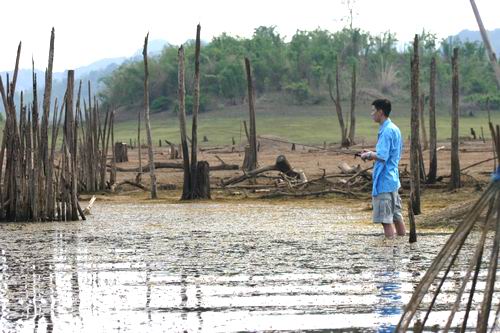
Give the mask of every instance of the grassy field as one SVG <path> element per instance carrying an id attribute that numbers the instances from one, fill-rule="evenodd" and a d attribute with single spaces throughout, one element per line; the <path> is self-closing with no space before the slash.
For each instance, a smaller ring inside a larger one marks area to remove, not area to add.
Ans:
<path id="1" fill-rule="evenodd" d="M 335 143 L 340 141 L 340 134 L 337 116 L 332 106 L 288 106 L 257 103 L 256 116 L 257 134 L 275 136 L 288 141 L 307 144 Z M 209 141 L 203 145 L 213 145 L 230 144 L 233 136 L 237 144 L 246 139 L 243 127 L 243 120 L 248 120 L 248 113 L 246 105 L 241 105 L 201 114 L 199 118 L 198 135 L 200 142 L 206 135 Z M 170 113 L 152 114 L 153 141 L 157 144 L 159 139 L 166 139 L 176 143 L 180 141 L 178 117 Z M 356 133 L 357 141 L 375 142 L 377 133 L 378 125 L 371 120 L 370 115 L 371 105 L 358 105 Z M 460 118 L 460 136 L 469 136 L 471 126 L 479 136 L 482 126 L 485 132 L 485 136 L 489 138 L 488 120 L 486 112 L 477 112 L 475 117 L 464 116 Z M 395 104 L 393 108 L 391 118 L 400 128 L 405 138 L 409 138 L 410 130 L 410 106 Z M 122 122 L 115 125 L 115 139 L 128 142 L 137 138 L 137 124 L 135 120 Z M 438 139 L 443 140 L 450 137 L 451 129 L 451 120 L 449 110 L 439 109 L 437 120 Z M 500 112 L 492 112 L 492 119 L 495 124 L 500 124 Z M 190 136 L 191 117 L 188 117 L 188 135 Z M 143 128 L 141 136 L 145 142 L 145 132 Z"/>

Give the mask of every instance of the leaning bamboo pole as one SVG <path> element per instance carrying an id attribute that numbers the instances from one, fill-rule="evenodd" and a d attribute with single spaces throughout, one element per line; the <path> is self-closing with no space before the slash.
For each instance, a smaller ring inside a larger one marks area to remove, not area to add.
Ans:
<path id="1" fill-rule="evenodd" d="M 149 107 L 149 73 L 148 69 L 147 52 L 148 40 L 149 32 L 145 38 L 143 52 L 144 69 L 145 73 L 144 82 L 144 108 L 145 120 L 147 139 L 148 149 L 149 167 L 150 171 L 151 191 L 151 198 L 156 200 L 157 196 L 157 185 L 154 167 L 154 158 L 153 145 L 152 141 L 150 120 Z"/>
<path id="2" fill-rule="evenodd" d="M 498 63 L 497 58 L 490 43 L 487 32 L 483 24 L 482 20 L 480 16 L 479 11 L 474 0 L 470 0 L 471 5 L 482 37 L 483 43 L 486 49 L 490 63 L 494 71 L 497 85 L 497 88 L 500 89 L 500 66 Z"/>
<path id="3" fill-rule="evenodd" d="M 483 333 L 497 331 L 500 317 L 500 305 L 498 301 L 498 289 L 496 288 L 498 263 L 500 247 L 500 168 L 493 173 L 491 183 L 476 203 L 469 211 L 439 252 L 416 288 L 401 317 L 395 332 L 407 332 L 417 312 L 425 312 L 423 318 L 414 322 L 414 331 L 422 331 L 431 325 L 425 326 L 433 311 L 448 312 L 448 316 L 442 332 L 448 332 L 453 324 L 458 325 L 455 330 L 463 332 L 472 330 Z M 500 126 L 494 127 L 490 122 L 490 128 L 496 152 L 500 154 Z M 466 260 L 465 270 L 458 279 L 448 274 L 458 269 L 457 265 L 463 264 Z M 461 255 L 466 242 L 472 246 L 474 254 Z M 470 316 L 473 311 L 477 311 L 477 324 L 470 324 Z M 472 231 L 475 226 L 479 227 L 479 237 L 472 237 Z M 454 284 L 452 289 L 443 289 L 446 282 Z M 456 316 L 459 309 L 461 320 L 457 323 Z M 425 296 L 432 296 L 430 302 L 424 301 Z M 446 294 L 445 299 L 440 299 L 439 294 Z M 495 312 L 495 317 L 492 322 L 489 317 Z M 449 302 L 450 296 L 454 296 L 454 302 Z M 494 233 L 493 237 L 487 237 L 490 232 Z"/>

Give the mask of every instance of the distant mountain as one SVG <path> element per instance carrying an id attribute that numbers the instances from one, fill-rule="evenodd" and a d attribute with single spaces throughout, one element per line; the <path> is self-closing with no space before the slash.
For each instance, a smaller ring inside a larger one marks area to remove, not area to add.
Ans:
<path id="1" fill-rule="evenodd" d="M 161 52 L 164 48 L 165 47 L 170 45 L 166 40 L 158 39 L 156 40 L 152 40 L 148 41 L 148 55 L 154 56 L 160 54 Z M 142 55 L 143 48 L 141 47 L 136 51 L 134 55 Z"/>
<path id="2" fill-rule="evenodd" d="M 101 79 L 108 75 L 126 61 L 131 61 L 142 60 L 142 47 L 129 57 L 119 57 L 102 59 L 85 66 L 80 67 L 75 69 L 75 78 L 77 85 L 79 80 L 82 80 L 82 92 L 83 96 L 88 95 L 86 81 L 91 81 L 93 86 L 93 94 L 99 91 L 102 86 Z M 19 69 L 16 85 L 16 92 L 24 91 L 26 95 L 25 101 L 31 101 L 32 97 L 32 69 Z M 53 72 L 53 100 L 56 96 L 60 101 L 63 96 L 66 86 L 67 71 L 62 72 Z M 162 51 L 169 43 L 164 40 L 151 40 L 148 44 L 148 56 L 155 56 L 160 55 Z M 37 76 L 37 83 L 39 98 L 43 97 L 44 79 L 44 71 L 34 69 Z M 7 72 L 11 81 L 13 71 L 0 71 L 0 74 L 5 85 Z M 0 112 L 3 112 L 3 106 L 0 102 Z"/>
<path id="3" fill-rule="evenodd" d="M 479 31 L 462 30 L 462 31 L 458 33 L 455 37 L 459 37 L 461 41 L 478 41 L 482 42 L 482 38 Z M 500 57 L 500 28 L 492 31 L 488 31 L 488 35 L 490 40 L 490 42 L 497 56 L 497 58 Z"/>

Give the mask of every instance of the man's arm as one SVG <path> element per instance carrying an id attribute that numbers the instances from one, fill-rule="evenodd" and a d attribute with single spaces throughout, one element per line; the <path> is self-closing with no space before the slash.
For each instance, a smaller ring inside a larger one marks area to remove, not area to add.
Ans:
<path id="1" fill-rule="evenodd" d="M 367 160 L 378 160 L 384 162 L 389 158 L 389 154 L 391 145 L 391 139 L 389 131 L 384 131 L 378 139 L 376 147 L 376 151 L 366 151 L 363 153 L 361 155 L 362 160 L 366 161 Z"/>
<path id="2" fill-rule="evenodd" d="M 377 156 L 376 152 L 372 151 L 366 151 L 362 153 L 360 157 L 364 161 L 370 160 L 368 161 L 374 160 L 378 160 L 384 162 L 386 161 Z"/>

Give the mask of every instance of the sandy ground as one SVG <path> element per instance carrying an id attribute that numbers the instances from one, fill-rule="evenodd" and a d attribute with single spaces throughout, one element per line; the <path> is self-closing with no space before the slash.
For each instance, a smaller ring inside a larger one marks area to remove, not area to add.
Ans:
<path id="1" fill-rule="evenodd" d="M 364 162 L 348 154 L 338 152 L 338 146 L 331 146 L 326 150 L 297 144 L 295 152 L 291 150 L 291 144 L 275 141 L 282 139 L 275 137 L 259 138 L 260 146 L 258 156 L 259 166 L 273 165 L 278 155 L 285 155 L 294 169 L 299 169 L 305 172 L 307 178 L 311 179 L 340 172 L 339 165 L 344 162 L 354 167 L 359 165 L 363 168 L 369 167 L 371 162 Z M 424 225 L 429 226 L 450 226 L 449 220 L 443 221 L 442 216 L 436 215 L 448 207 L 467 207 L 463 204 L 472 202 L 478 198 L 482 189 L 488 182 L 490 173 L 495 164 L 491 161 L 466 170 L 462 178 L 464 187 L 457 191 L 450 191 L 446 189 L 422 189 L 422 208 L 423 214 L 416 219 Z M 221 159 L 228 164 L 242 165 L 244 155 L 242 146 L 231 147 L 215 147 L 205 143 L 202 147 L 197 160 L 207 160 L 210 165 L 219 165 Z M 212 171 L 210 175 L 212 186 L 212 199 L 221 201 L 228 200 L 252 200 L 256 197 L 252 190 L 234 191 L 230 192 L 218 189 L 221 180 L 243 174 L 241 170 L 227 170 L 223 171 Z M 460 163 L 461 169 L 480 161 L 493 157 L 491 142 L 464 140 L 460 146 Z M 158 169 L 156 175 L 159 184 L 176 184 L 177 190 L 159 191 L 159 202 L 178 202 L 182 188 L 183 172 L 178 169 Z M 149 200 L 149 193 L 140 190 L 125 184 L 114 194 L 98 195 L 98 201 L 126 202 L 132 200 Z M 310 199 L 286 199 L 287 202 L 292 202 L 296 204 L 312 200 L 336 203 L 358 207 L 369 212 L 369 191 L 364 199 L 347 199 L 338 195 L 331 195 Z M 438 151 L 438 176 L 445 176 L 450 174 L 450 142 L 439 142 L 437 147 L 445 147 Z M 155 162 L 182 162 L 182 160 L 170 160 L 170 147 L 155 147 Z M 138 167 L 138 157 L 137 149 L 128 149 L 129 163 L 118 163 L 118 167 L 129 168 Z M 409 170 L 409 143 L 406 141 L 404 153 L 400 165 L 400 170 Z M 135 180 L 135 173 L 129 172 L 118 172 L 116 181 Z M 355 145 L 351 150 L 373 149 L 374 142 L 362 145 Z M 147 165 L 147 149 L 142 149 L 142 164 Z M 149 172 L 142 176 L 142 182 L 147 186 L 149 182 Z M 426 167 L 428 167 L 429 152 L 424 150 L 424 156 Z M 405 201 L 409 191 L 404 189 L 402 196 Z M 270 182 L 265 179 L 256 182 Z M 84 201 L 88 196 L 82 195 Z M 447 182 L 447 178 L 443 178 L 443 182 Z M 282 204 L 286 200 L 279 200 Z"/>

